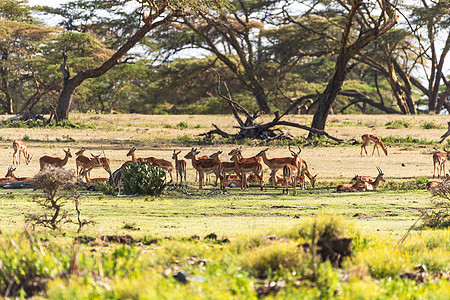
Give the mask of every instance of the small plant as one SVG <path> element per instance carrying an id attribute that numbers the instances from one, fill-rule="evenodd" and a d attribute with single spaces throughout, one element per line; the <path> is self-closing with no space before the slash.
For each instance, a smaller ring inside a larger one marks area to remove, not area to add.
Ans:
<path id="1" fill-rule="evenodd" d="M 416 179 L 416 185 L 418 186 L 425 185 L 429 181 L 427 177 L 420 177 Z"/>
<path id="2" fill-rule="evenodd" d="M 24 135 L 22 139 L 22 141 L 26 141 L 24 142 L 30 141 L 30 137 L 28 135 Z"/>
<path id="3" fill-rule="evenodd" d="M 161 195 L 164 190 L 166 186 L 165 179 L 166 175 L 166 171 L 160 168 L 156 167 L 149 163 L 145 161 L 139 160 L 138 162 L 132 163 L 126 167 L 123 171 L 122 177 L 123 183 L 122 185 L 124 194 L 141 194 L 146 195 L 157 196 Z"/>
<path id="4" fill-rule="evenodd" d="M 431 203 L 434 209 L 430 210 L 425 213 L 423 218 L 422 227 L 434 228 L 441 229 L 450 228 L 450 187 L 442 183 L 439 187 L 433 190 L 433 199 L 431 199 Z"/>
<path id="5" fill-rule="evenodd" d="M 439 126 L 433 121 L 428 121 L 421 125 L 421 127 L 424 129 L 437 129 Z"/>
<path id="6" fill-rule="evenodd" d="M 187 122 L 186 121 L 182 121 L 177 124 L 177 128 L 188 128 L 189 126 Z"/>
<path id="7" fill-rule="evenodd" d="M 385 127 L 389 129 L 393 129 L 408 128 L 410 126 L 409 122 L 408 122 L 404 120 L 392 120 L 394 121 L 390 121 L 385 124 Z"/>

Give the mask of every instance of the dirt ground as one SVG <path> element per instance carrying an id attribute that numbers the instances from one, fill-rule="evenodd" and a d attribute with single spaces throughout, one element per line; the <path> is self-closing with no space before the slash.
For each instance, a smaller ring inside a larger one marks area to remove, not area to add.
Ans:
<path id="1" fill-rule="evenodd" d="M 226 131 L 234 131 L 234 119 L 229 116 L 204 116 L 118 115 L 96 115 L 72 114 L 70 120 L 95 123 L 97 130 L 57 129 L 0 128 L 0 146 L 0 171 L 5 173 L 12 162 L 12 140 L 29 137 L 28 146 L 33 158 L 30 165 L 17 165 L 16 176 L 32 176 L 39 171 L 39 157 L 46 155 L 63 157 L 62 148 L 71 148 L 72 154 L 85 145 L 88 153 L 100 154 L 100 146 L 104 147 L 107 157 L 111 159 L 111 166 L 114 171 L 127 159 L 126 154 L 131 146 L 138 144 L 137 157 L 153 156 L 170 160 L 174 149 L 182 150 L 182 157 L 189 151 L 188 147 L 169 147 L 161 141 L 187 136 L 194 137 L 209 130 L 213 122 Z M 301 156 L 308 164 L 312 174 L 319 174 L 318 178 L 326 180 L 352 178 L 355 174 L 377 176 L 376 166 L 380 166 L 387 179 L 415 178 L 421 176 L 431 177 L 433 173 L 432 154 L 432 146 L 420 146 L 408 148 L 388 146 L 389 156 L 380 155 L 370 156 L 373 146 L 369 145 L 369 156 L 360 156 L 360 146 L 304 148 Z M 372 133 L 381 136 L 412 137 L 438 141 L 440 137 L 447 129 L 448 116 L 350 115 L 329 116 L 326 131 L 333 136 L 347 140 L 353 138 L 359 139 L 363 133 Z M 221 149 L 227 153 L 234 145 L 200 146 L 201 154 L 207 155 Z M 400 129 L 387 129 L 385 123 L 394 120 L 407 121 L 411 127 Z M 269 157 L 290 156 L 287 147 L 275 147 L 267 152 Z M 313 116 L 287 116 L 287 120 L 309 125 Z M 257 147 L 243 146 L 244 157 L 253 155 L 267 147 Z M 307 132 L 301 129 L 285 129 L 294 136 L 306 136 Z M 423 129 L 420 125 L 432 120 L 440 129 Z M 106 177 L 107 173 L 101 169 L 95 169 L 90 177 Z M 194 171 L 189 161 L 188 164 L 188 180 L 193 180 Z M 75 169 L 75 155 L 69 160 L 67 167 Z M 189 128 L 177 128 L 179 122 L 186 122 Z M 264 116 L 261 121 L 271 120 L 270 116 Z M 228 160 L 227 155 L 222 154 L 221 160 Z M 265 166 L 265 175 L 267 179 L 269 172 Z M 7 116 L 0 116 L 0 120 Z"/>

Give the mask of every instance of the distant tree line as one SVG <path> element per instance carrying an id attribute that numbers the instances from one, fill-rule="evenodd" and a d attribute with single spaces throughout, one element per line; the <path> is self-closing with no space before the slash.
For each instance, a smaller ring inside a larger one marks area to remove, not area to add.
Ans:
<path id="1" fill-rule="evenodd" d="M 205 0 L 175 0 L 135 1 L 79 0 L 67 2 L 56 8 L 28 5 L 27 0 L 0 0 L 0 113 L 12 114 L 28 110 L 38 113 L 54 113 L 59 120 L 68 118 L 70 110 L 103 112 L 198 114 L 221 114 L 229 112 L 229 107 L 217 93 L 216 70 L 227 84 L 234 100 L 251 111 L 266 113 L 285 110 L 294 104 L 293 113 L 314 114 L 313 128 L 323 129 L 328 113 L 397 113 L 401 114 L 440 113 L 450 109 L 450 78 L 447 55 L 450 47 L 450 0 L 397 1 L 327 0 L 282 1 L 264 0 L 209 1 Z M 41 20 L 58 19 L 58 26 L 51 26 Z"/>

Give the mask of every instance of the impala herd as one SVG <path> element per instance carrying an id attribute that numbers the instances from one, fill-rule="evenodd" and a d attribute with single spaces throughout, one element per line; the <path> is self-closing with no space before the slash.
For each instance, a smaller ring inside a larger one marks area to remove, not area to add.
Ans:
<path id="1" fill-rule="evenodd" d="M 275 157 L 269 158 L 267 154 L 269 148 L 262 150 L 253 157 L 243 157 L 242 147 L 233 149 L 228 153 L 231 161 L 220 161 L 219 156 L 224 152 L 218 151 L 209 156 L 197 156 L 201 153 L 196 148 L 192 148 L 183 158 L 190 161 L 198 176 L 199 189 L 202 189 L 205 183 L 205 175 L 214 174 L 216 178 L 215 184 L 220 184 L 220 188 L 237 187 L 244 189 L 249 187 L 249 181 L 258 182 L 262 191 L 264 183 L 263 162 L 270 170 L 270 182 L 273 187 L 281 186 L 284 193 L 289 194 L 289 183 L 292 187 L 293 194 L 296 194 L 296 188 L 299 184 L 301 189 L 305 189 L 307 178 L 314 189 L 317 178 L 317 174 L 313 176 L 309 171 L 307 163 L 300 156 L 301 150 L 299 146 L 297 153 L 288 146 L 292 156 L 284 157 Z M 132 159 L 122 164 L 121 169 L 125 168 L 133 162 L 144 161 L 163 169 L 168 173 L 173 184 L 186 185 L 187 162 L 179 157 L 181 151 L 174 150 L 172 157 L 176 168 L 170 161 L 153 157 L 137 158 L 135 153 L 138 148 L 132 147 L 126 155 Z M 76 171 L 78 178 L 85 178 L 86 182 L 96 183 L 106 181 L 110 178 L 90 178 L 90 171 L 95 168 L 102 168 L 111 176 L 110 160 L 91 153 L 91 158 L 84 155 L 85 147 L 75 153 Z M 368 176 L 356 176 L 347 184 L 342 184 L 337 187 L 337 192 L 352 192 L 377 190 L 380 183 L 385 180 L 383 171 L 377 166 L 378 174 L 375 178 Z M 64 167 L 72 156 L 70 149 L 63 150 L 65 154 L 63 158 L 48 156 L 43 156 L 39 158 L 40 170 L 49 167 Z M 13 144 L 13 164 L 20 164 L 20 157 L 23 156 L 27 166 L 33 157 L 29 155 L 26 143 L 17 139 Z M 433 178 L 438 169 L 438 178 L 445 175 L 445 163 L 450 152 L 445 149 L 443 153 L 434 147 L 433 160 L 434 167 Z M 364 150 L 367 156 L 366 146 L 370 142 L 374 143 L 373 156 L 376 148 L 380 156 L 379 146 L 387 156 L 388 150 L 379 137 L 372 134 L 364 134 L 362 136 L 361 157 Z M 14 175 L 15 168 L 10 167 L 4 178 L 0 178 L 0 184 L 18 181 L 32 181 L 31 177 L 23 177 L 19 178 Z M 436 182 L 430 182 L 426 187 L 430 189 L 436 187 Z M 172 173 L 175 169 L 176 181 L 173 180 Z"/>

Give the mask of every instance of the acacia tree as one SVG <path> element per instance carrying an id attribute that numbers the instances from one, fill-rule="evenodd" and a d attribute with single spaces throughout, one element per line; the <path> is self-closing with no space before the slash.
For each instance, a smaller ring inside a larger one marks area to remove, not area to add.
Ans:
<path id="1" fill-rule="evenodd" d="M 311 128 L 320 130 L 324 130 L 327 118 L 330 110 L 345 80 L 347 74 L 352 69 L 352 65 L 348 65 L 351 59 L 355 57 L 361 50 L 377 38 L 391 29 L 397 22 L 397 17 L 392 6 L 388 1 L 384 0 L 380 2 L 381 15 L 376 19 L 371 15 L 366 13 L 370 12 L 368 4 L 364 4 L 362 0 L 355 0 L 351 2 L 351 6 L 349 6 L 343 1 L 336 1 L 348 12 L 346 25 L 342 35 L 341 42 L 333 76 L 328 82 L 324 92 L 319 95 L 318 108 L 314 115 Z M 360 30 L 359 35 L 352 43 L 352 38 L 351 33 L 353 29 L 353 21 L 359 24 Z M 309 139 L 315 134 L 311 131 L 308 137 Z"/>
<path id="2" fill-rule="evenodd" d="M 439 113 L 444 105 L 450 106 L 446 99 L 450 92 L 450 83 L 447 81 L 444 67 L 447 56 L 450 49 L 450 2 L 446 0 L 431 1 L 421 0 L 413 6 L 410 5 L 412 22 L 412 30 L 419 42 L 420 48 L 419 54 L 422 69 L 426 76 L 426 86 L 422 85 L 420 80 L 413 78 L 412 83 L 424 93 L 428 98 L 428 111 Z M 439 43 L 444 44 L 439 54 Z"/>
<path id="3" fill-rule="evenodd" d="M 34 9 L 26 5 L 24 1 L 9 0 L 0 2 L 0 104 L 6 113 L 11 114 L 21 105 L 20 101 L 25 100 L 22 109 L 29 107 L 28 103 L 32 103 L 46 93 L 51 83 L 43 78 L 40 71 L 36 66 L 43 59 L 38 49 L 42 43 L 58 30 L 57 28 L 43 25 L 38 23 L 32 16 Z"/>
<path id="4" fill-rule="evenodd" d="M 116 51 L 102 64 L 97 68 L 82 70 L 72 77 L 70 71 L 67 66 L 67 55 L 63 52 L 63 62 L 60 68 L 63 75 L 63 88 L 60 94 L 55 111 L 55 117 L 57 121 L 65 119 L 68 119 L 70 106 L 72 101 L 72 96 L 76 88 L 87 79 L 99 77 L 107 72 L 116 65 L 121 63 L 121 59 L 140 41 L 141 41 L 148 32 L 168 22 L 175 16 L 181 13 L 182 8 L 189 7 L 197 3 L 201 4 L 201 0 L 196 1 L 192 0 L 180 1 L 160 0 L 158 1 L 144 1 L 141 8 L 145 10 L 142 16 L 143 25 Z"/>

